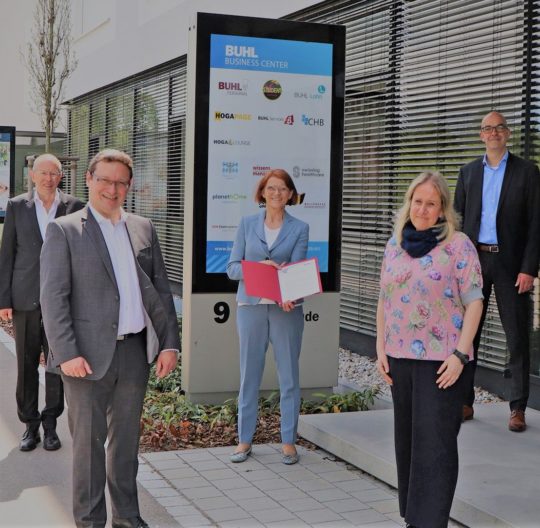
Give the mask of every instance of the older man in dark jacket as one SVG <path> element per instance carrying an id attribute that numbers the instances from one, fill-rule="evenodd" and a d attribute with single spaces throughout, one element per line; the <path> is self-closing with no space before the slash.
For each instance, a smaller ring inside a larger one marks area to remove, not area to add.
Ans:
<path id="1" fill-rule="evenodd" d="M 79 200 L 56 189 L 62 178 L 62 167 L 60 161 L 50 153 L 36 157 L 30 173 L 35 188 L 32 192 L 22 194 L 8 201 L 0 253 L 0 318 L 5 321 L 13 319 L 17 360 L 16 400 L 19 419 L 27 426 L 19 446 L 22 451 L 32 451 L 41 440 L 39 429 L 41 423 L 44 429 L 43 447 L 47 450 L 56 450 L 62 446 L 56 432 L 57 419 L 64 409 L 64 397 L 61 377 L 54 373 L 45 373 L 45 407 L 40 414 L 38 409 L 39 365 L 41 352 L 48 353 L 46 337 L 42 327 L 42 319 L 39 298 L 40 253 L 47 224 L 53 219 L 79 210 L 84 206 Z"/>

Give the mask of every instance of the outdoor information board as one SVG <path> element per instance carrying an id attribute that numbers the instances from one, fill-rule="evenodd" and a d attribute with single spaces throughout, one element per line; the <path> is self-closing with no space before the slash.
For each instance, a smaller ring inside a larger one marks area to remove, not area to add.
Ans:
<path id="1" fill-rule="evenodd" d="M 237 395 L 239 384 L 239 369 L 235 293 L 238 283 L 227 278 L 226 267 L 241 218 L 261 210 L 254 198 L 257 183 L 268 170 L 278 168 L 286 170 L 291 175 L 302 202 L 287 208 L 288 213 L 310 224 L 308 257 L 317 259 L 320 281 L 316 290 L 323 293 L 307 297 L 303 306 L 305 324 L 300 362 L 300 383 L 305 395 L 330 390 L 337 382 L 339 331 L 339 268 L 341 197 L 343 166 L 345 31 L 344 26 L 199 13 L 190 27 L 190 42 L 188 58 L 188 95 L 184 213 L 184 249 L 182 345 L 182 388 L 193 401 L 220 402 Z M 273 361 L 267 361 L 261 385 L 261 390 L 272 391 L 278 387 Z"/>
<path id="2" fill-rule="evenodd" d="M 308 257 L 317 257 L 324 291 L 337 291 L 339 287 L 339 260 L 343 135 L 344 69 L 344 28 L 340 26 L 197 13 L 197 40 L 194 162 L 195 166 L 194 195 L 193 269 L 192 292 L 229 292 L 237 287 L 226 278 L 226 267 L 240 220 L 243 216 L 256 213 L 260 207 L 253 200 L 257 181 L 271 168 L 281 168 L 290 173 L 303 202 L 288 209 L 290 214 L 310 224 Z"/>
<path id="3" fill-rule="evenodd" d="M 4 219 L 8 200 L 10 196 L 14 180 L 15 152 L 15 127 L 0 126 L 0 222 Z"/>

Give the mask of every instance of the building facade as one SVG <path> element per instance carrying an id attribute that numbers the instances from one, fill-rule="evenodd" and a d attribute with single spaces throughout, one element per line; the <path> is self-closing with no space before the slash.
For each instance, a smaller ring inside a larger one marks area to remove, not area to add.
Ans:
<path id="1" fill-rule="evenodd" d="M 484 152 L 478 134 L 481 117 L 494 108 L 505 114 L 513 131 L 510 148 L 515 154 L 540 162 L 538 127 L 539 106 L 537 80 L 540 69 L 537 46 L 540 20 L 540 0 L 331 0 L 319 3 L 305 2 L 293 13 L 263 12 L 241 14 L 345 25 L 347 29 L 346 83 L 341 269 L 341 314 L 342 342 L 351 348 L 373 353 L 380 263 L 385 244 L 391 233 L 394 215 L 411 180 L 424 169 L 439 169 L 454 186 L 460 166 Z M 80 158 L 76 193 L 84 198 L 84 168 L 93 154 L 103 147 L 120 148 L 130 153 L 135 159 L 135 188 L 126 207 L 153 219 L 158 228 L 170 277 L 178 289 L 182 281 L 183 189 L 186 105 L 186 51 L 178 56 L 84 93 L 82 85 L 70 92 L 67 155 Z M 504 395 L 506 352 L 505 339 L 493 298 L 480 350 L 480 381 L 494 391 Z M 537 283 L 532 297 L 533 307 L 531 357 L 532 404 L 540 405 L 540 289 Z"/>
<path id="2" fill-rule="evenodd" d="M 0 126 L 12 126 L 16 128 L 15 147 L 14 188 L 9 190 L 11 196 L 19 194 L 27 190 L 27 156 L 37 156 L 45 151 L 45 137 L 39 117 L 35 112 L 36 106 L 27 69 L 22 59 L 26 51 L 26 47 L 32 36 L 34 10 L 36 5 L 36 0 L 28 0 L 24 2 L 20 2 L 15 6 L 11 0 L 0 0 L 0 13 L 2 13 L 0 37 L 0 48 L 2 52 L 1 68 L 3 81 L 0 85 Z M 65 150 L 65 122 L 60 118 L 51 142 L 51 151 L 55 154 L 61 156 Z"/>

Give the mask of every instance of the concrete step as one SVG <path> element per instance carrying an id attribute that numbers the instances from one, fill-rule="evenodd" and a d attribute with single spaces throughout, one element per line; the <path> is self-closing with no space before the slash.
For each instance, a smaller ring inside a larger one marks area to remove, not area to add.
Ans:
<path id="1" fill-rule="evenodd" d="M 526 415 L 528 429 L 523 433 L 513 433 L 508 430 L 509 409 L 507 403 L 493 403 L 475 406 L 475 419 L 463 424 L 459 437 L 460 463 L 460 474 L 451 513 L 452 518 L 471 528 L 540 528 L 540 411 L 528 409 Z M 372 410 L 365 412 L 334 414 L 304 415 L 300 417 L 299 434 L 315 444 L 394 487 L 397 485 L 393 437 L 393 410 Z"/>

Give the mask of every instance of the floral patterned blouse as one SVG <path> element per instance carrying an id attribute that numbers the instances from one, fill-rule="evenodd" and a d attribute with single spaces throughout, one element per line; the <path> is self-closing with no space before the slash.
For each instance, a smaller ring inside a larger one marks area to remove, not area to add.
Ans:
<path id="1" fill-rule="evenodd" d="M 381 297 L 384 309 L 384 334 L 385 351 L 387 355 L 397 358 L 443 361 L 453 352 L 457 345 L 461 331 L 465 306 L 474 300 L 483 298 L 481 269 L 476 249 L 465 233 L 455 232 L 450 239 L 440 243 L 422 258 L 414 258 L 398 245 L 396 240 L 393 236 L 386 245 L 381 272 Z M 473 358 L 473 348 L 467 351 L 461 351 Z"/>

